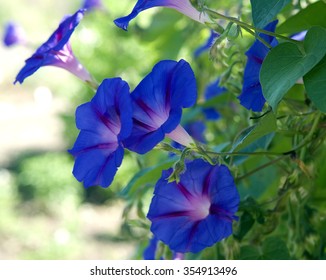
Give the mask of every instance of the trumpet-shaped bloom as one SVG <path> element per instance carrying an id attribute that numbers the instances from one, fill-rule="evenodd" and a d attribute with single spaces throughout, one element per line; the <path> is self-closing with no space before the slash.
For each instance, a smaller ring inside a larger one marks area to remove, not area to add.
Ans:
<path id="1" fill-rule="evenodd" d="M 182 60 L 178 62 L 170 60 L 164 60 L 156 64 L 152 70 L 140 83 L 131 94 L 133 110 L 133 128 L 130 137 L 124 141 L 125 147 L 132 151 L 143 154 L 149 151 L 167 136 L 173 140 L 185 146 L 189 146 L 193 141 L 185 130 L 179 125 L 182 114 L 182 108 L 192 107 L 195 104 L 197 96 L 196 80 L 193 72 L 190 66 L 186 61 Z"/>
<path id="2" fill-rule="evenodd" d="M 247 63 L 244 72 L 244 79 L 242 91 L 238 98 L 243 106 L 249 110 L 257 112 L 261 112 L 266 100 L 263 95 L 259 77 L 260 70 L 264 59 L 269 52 L 269 48 L 256 39 L 254 43 L 246 53 L 247 57 Z M 274 37 L 264 34 L 260 34 L 260 37 L 263 39 L 273 47 L 277 45 L 278 41 Z M 277 20 L 270 23 L 263 29 L 274 32 L 278 21 Z"/>
<path id="3" fill-rule="evenodd" d="M 76 124 L 80 132 L 76 141 L 73 147 L 69 152 L 75 157 L 75 163 L 73 173 L 78 181 L 83 181 L 85 187 L 99 185 L 103 187 L 108 187 L 111 183 L 119 166 L 121 165 L 124 153 L 122 141 L 128 137 L 131 131 L 132 125 L 132 110 L 128 84 L 119 78 L 105 79 L 101 84 L 92 100 L 78 107 L 76 111 Z"/>
<path id="4" fill-rule="evenodd" d="M 200 12 L 192 6 L 189 0 L 138 0 L 131 13 L 127 16 L 116 19 L 114 22 L 117 26 L 125 30 L 127 30 L 130 21 L 136 17 L 139 13 L 150 8 L 157 7 L 166 7 L 174 9 L 182 13 L 196 21 L 201 23 L 210 22 L 208 15 L 202 12 Z"/>
<path id="5" fill-rule="evenodd" d="M 26 35 L 22 27 L 17 24 L 13 22 L 10 22 L 5 25 L 5 27 L 3 41 L 4 45 L 8 47 L 19 44 L 23 44 L 26 43 Z"/>
<path id="6" fill-rule="evenodd" d="M 219 86 L 220 80 L 220 78 L 219 78 L 207 85 L 204 95 L 206 101 L 207 101 L 227 91 L 228 90 L 224 87 Z M 220 117 L 220 115 L 218 111 L 213 107 L 205 107 L 207 108 L 203 108 L 203 113 L 204 113 L 207 120 L 218 120 Z"/>
<path id="7" fill-rule="evenodd" d="M 172 169 L 163 172 L 161 177 L 155 186 L 154 195 L 151 202 L 149 211 L 147 216 L 152 223 L 151 230 L 156 237 L 167 245 L 173 250 L 180 253 L 191 252 L 196 253 L 210 246 L 232 234 L 232 223 L 236 218 L 234 215 L 238 208 L 239 200 L 239 195 L 232 176 L 226 166 L 222 165 L 212 166 L 200 158 L 186 164 L 186 171 L 180 175 L 180 181 L 168 183 L 168 177 L 172 174 Z"/>
<path id="8" fill-rule="evenodd" d="M 84 10 L 78 10 L 75 14 L 64 19 L 59 26 L 46 42 L 40 46 L 32 56 L 25 61 L 25 66 L 21 69 L 16 78 L 15 83 L 17 82 L 23 83 L 24 79 L 30 76 L 42 66 L 54 66 L 66 69 L 67 70 L 81 79 L 85 81 L 91 82 L 92 80 L 91 76 L 79 62 L 73 53 L 70 45 L 69 40 L 76 27 L 84 16 Z"/>

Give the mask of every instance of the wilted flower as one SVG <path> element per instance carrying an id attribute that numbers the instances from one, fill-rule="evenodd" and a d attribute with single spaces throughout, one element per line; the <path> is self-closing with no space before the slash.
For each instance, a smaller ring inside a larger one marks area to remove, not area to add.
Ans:
<path id="1" fill-rule="evenodd" d="M 193 141 L 186 131 L 179 125 L 182 114 L 182 108 L 192 107 L 195 104 L 197 96 L 196 80 L 193 72 L 190 66 L 186 61 L 182 60 L 178 62 L 170 60 L 163 60 L 156 64 L 153 69 L 140 83 L 131 94 L 133 110 L 133 128 L 130 137 L 124 141 L 125 147 L 137 153 L 144 154 L 152 149 L 167 136 L 173 140 L 185 146 L 189 146 Z"/>
<path id="2" fill-rule="evenodd" d="M 105 79 L 101 84 L 92 100 L 78 107 L 76 111 L 76 122 L 77 128 L 81 130 L 73 147 L 69 152 L 76 157 L 73 172 L 78 181 L 83 181 L 85 187 L 99 185 L 103 187 L 108 187 L 111 183 L 116 173 L 119 166 L 121 165 L 124 154 L 124 149 L 122 143 L 130 134 L 132 126 L 132 111 L 128 84 L 119 78 Z"/>
<path id="3" fill-rule="evenodd" d="M 259 77 L 260 70 L 264 59 L 269 52 L 269 48 L 256 39 L 254 43 L 246 53 L 247 57 L 248 57 L 246 66 L 244 72 L 244 80 L 243 84 L 242 93 L 237 97 L 240 101 L 241 105 L 250 110 L 257 112 L 261 112 L 266 100 L 263 95 Z M 273 47 L 274 47 L 279 43 L 274 37 L 264 34 L 260 34 L 259 36 Z M 268 24 L 264 29 L 268 31 L 274 32 L 278 22 L 277 20 Z"/>
<path id="4" fill-rule="evenodd" d="M 117 26 L 125 30 L 127 30 L 130 21 L 136 17 L 139 13 L 150 8 L 157 7 L 166 7 L 174 9 L 182 13 L 196 21 L 201 23 L 210 22 L 208 15 L 203 12 L 199 11 L 192 6 L 189 0 L 138 0 L 136 4 L 131 13 L 127 16 L 116 19 L 114 22 Z"/>
<path id="5" fill-rule="evenodd" d="M 84 10 L 78 10 L 75 14 L 64 19 L 59 26 L 46 42 L 40 46 L 32 56 L 25 61 L 25 66 L 21 69 L 16 78 L 15 83 L 17 82 L 23 83 L 24 79 L 28 77 L 38 70 L 41 66 L 54 66 L 66 69 L 67 70 L 82 80 L 89 82 L 93 82 L 90 75 L 73 54 L 69 41 L 70 37 L 81 20 L 83 18 Z"/>
<path id="6" fill-rule="evenodd" d="M 234 215 L 238 209 L 239 201 L 239 195 L 229 170 L 225 165 L 217 165 L 213 166 L 201 159 L 186 163 L 186 171 L 180 175 L 180 182 L 168 182 L 168 179 L 172 172 L 172 168 L 163 172 L 161 177 L 155 186 L 154 195 L 152 199 L 147 217 L 152 222 L 151 229 L 156 238 L 168 245 L 170 249 L 180 253 L 191 252 L 196 253 L 210 246 L 232 234 L 232 223 L 236 218 Z"/>
<path id="7" fill-rule="evenodd" d="M 10 22 L 5 25 L 5 27 L 3 41 L 4 45 L 8 47 L 19 44 L 25 44 L 26 42 L 26 35 L 22 27 L 17 24 L 13 22 Z"/>

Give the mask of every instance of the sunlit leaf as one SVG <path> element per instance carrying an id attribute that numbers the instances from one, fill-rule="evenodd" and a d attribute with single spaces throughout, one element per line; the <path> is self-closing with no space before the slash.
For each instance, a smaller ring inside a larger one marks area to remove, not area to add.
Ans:
<path id="1" fill-rule="evenodd" d="M 299 11 L 298 13 L 293 16 L 289 18 L 282 24 L 277 28 L 277 32 L 282 33 L 286 33 L 291 34 L 306 30 L 314 26 L 320 26 L 326 28 L 326 3 L 322 1 L 317 2 L 312 4 L 308 6 L 304 9 Z"/>

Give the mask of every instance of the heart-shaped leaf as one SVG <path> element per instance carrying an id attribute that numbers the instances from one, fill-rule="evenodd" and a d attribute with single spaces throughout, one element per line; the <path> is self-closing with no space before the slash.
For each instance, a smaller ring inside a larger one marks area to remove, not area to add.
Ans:
<path id="1" fill-rule="evenodd" d="M 292 0 L 251 0 L 252 11 L 252 15 L 254 24 L 257 28 L 262 28 L 275 18 L 275 16 Z"/>
<path id="2" fill-rule="evenodd" d="M 265 98 L 274 111 L 277 107 L 278 104 L 289 89 L 295 84 L 298 79 L 302 77 L 312 69 L 324 56 L 326 52 L 326 29 L 319 27 L 313 27 L 308 31 L 304 41 L 303 49 L 299 44 L 289 42 L 278 45 L 269 52 L 264 61 L 260 73 L 260 81 L 262 86 L 263 94 Z"/>
<path id="3" fill-rule="evenodd" d="M 307 93 L 309 97 L 317 108 L 323 112 L 326 112 L 326 54 L 323 59 L 308 73 L 304 76 L 304 83 Z"/>

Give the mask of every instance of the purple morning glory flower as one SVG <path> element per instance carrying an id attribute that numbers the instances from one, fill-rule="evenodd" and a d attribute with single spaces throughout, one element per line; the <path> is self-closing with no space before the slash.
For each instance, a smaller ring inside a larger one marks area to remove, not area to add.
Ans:
<path id="1" fill-rule="evenodd" d="M 105 79 L 101 84 L 92 100 L 78 107 L 76 111 L 76 122 L 77 128 L 81 130 L 73 147 L 69 152 L 75 157 L 75 163 L 73 173 L 78 181 L 83 181 L 85 187 L 99 185 L 103 187 L 108 187 L 111 183 L 122 161 L 124 153 L 124 149 L 122 143 L 130 134 L 132 126 L 132 110 L 128 84 L 119 78 L 114 78 L 110 79 Z"/>
<path id="2" fill-rule="evenodd" d="M 3 42 L 5 46 L 10 47 L 14 45 L 21 44 L 25 44 L 26 42 L 26 35 L 22 27 L 17 24 L 13 22 L 10 22 L 5 25 L 5 29 L 4 33 Z"/>
<path id="3" fill-rule="evenodd" d="M 220 35 L 216 32 L 211 29 L 210 31 L 210 35 L 206 42 L 195 50 L 194 52 L 194 56 L 195 58 L 199 57 L 202 53 L 210 49 L 214 43 L 215 41 Z"/>
<path id="4" fill-rule="evenodd" d="M 242 93 L 238 97 L 242 105 L 249 110 L 256 112 L 261 112 L 266 100 L 263 95 L 259 77 L 260 70 L 264 59 L 269 52 L 269 48 L 256 39 L 254 43 L 246 53 L 247 57 L 248 57 L 246 66 L 244 72 L 244 80 L 243 84 Z M 273 47 L 274 47 L 279 43 L 274 37 L 264 34 L 260 34 L 260 37 L 263 39 Z M 274 32 L 278 22 L 277 20 L 268 24 L 264 29 L 268 31 Z"/>
<path id="5" fill-rule="evenodd" d="M 187 108 L 192 106 L 196 103 L 197 93 L 196 82 L 194 74 L 190 66 L 186 61 L 182 60 L 178 62 L 170 60 L 163 60 L 156 64 L 152 70 L 140 83 L 131 94 L 133 110 L 133 128 L 130 137 L 124 141 L 125 147 L 132 151 L 143 154 L 154 148 L 166 136 L 179 143 L 185 146 L 189 146 L 193 141 L 186 131 L 179 125 L 182 114 L 182 108 Z"/>
<path id="6" fill-rule="evenodd" d="M 94 10 L 95 9 L 104 10 L 104 6 L 102 0 L 84 0 L 83 3 L 83 4 L 82 8 L 87 10 L 88 11 Z"/>
<path id="7" fill-rule="evenodd" d="M 239 202 L 239 195 L 232 176 L 226 166 L 222 165 L 217 165 L 213 166 L 201 159 L 197 159 L 186 164 L 186 171 L 180 175 L 180 181 L 169 183 L 167 179 L 172 174 L 172 169 L 162 172 L 162 176 L 155 186 L 154 195 L 152 199 L 147 217 L 152 223 L 151 230 L 156 237 L 169 246 L 171 250 L 181 253 L 191 252 L 196 253 L 218 242 L 232 234 L 232 224 L 233 220 L 237 219 L 234 215 L 238 208 Z"/>
<path id="8" fill-rule="evenodd" d="M 31 57 L 25 61 L 25 65 L 18 74 L 14 83 L 18 82 L 23 83 L 24 79 L 28 77 L 38 70 L 41 66 L 54 66 L 66 69 L 67 70 L 81 79 L 85 81 L 92 82 L 92 79 L 90 75 L 73 54 L 69 41 L 71 35 L 83 17 L 84 14 L 84 10 L 78 10 L 74 15 L 66 17 L 55 31 L 45 43 L 41 45 Z"/>
<path id="9" fill-rule="evenodd" d="M 220 78 L 217 78 L 217 79 L 209 84 L 208 85 L 205 90 L 204 95 L 206 101 L 211 99 L 227 91 L 228 90 L 224 87 L 219 86 L 220 80 Z M 206 107 L 208 108 L 203 108 L 203 113 L 204 113 L 207 120 L 217 120 L 220 118 L 220 114 L 219 113 L 215 108 L 211 107 Z"/>
<path id="10" fill-rule="evenodd" d="M 136 17 L 139 13 L 150 8 L 157 7 L 166 7 L 174 9 L 182 13 L 196 21 L 201 23 L 210 22 L 210 19 L 206 13 L 200 12 L 192 6 L 189 0 L 138 0 L 131 13 L 127 16 L 116 19 L 114 22 L 118 27 L 127 30 L 130 21 Z"/>

